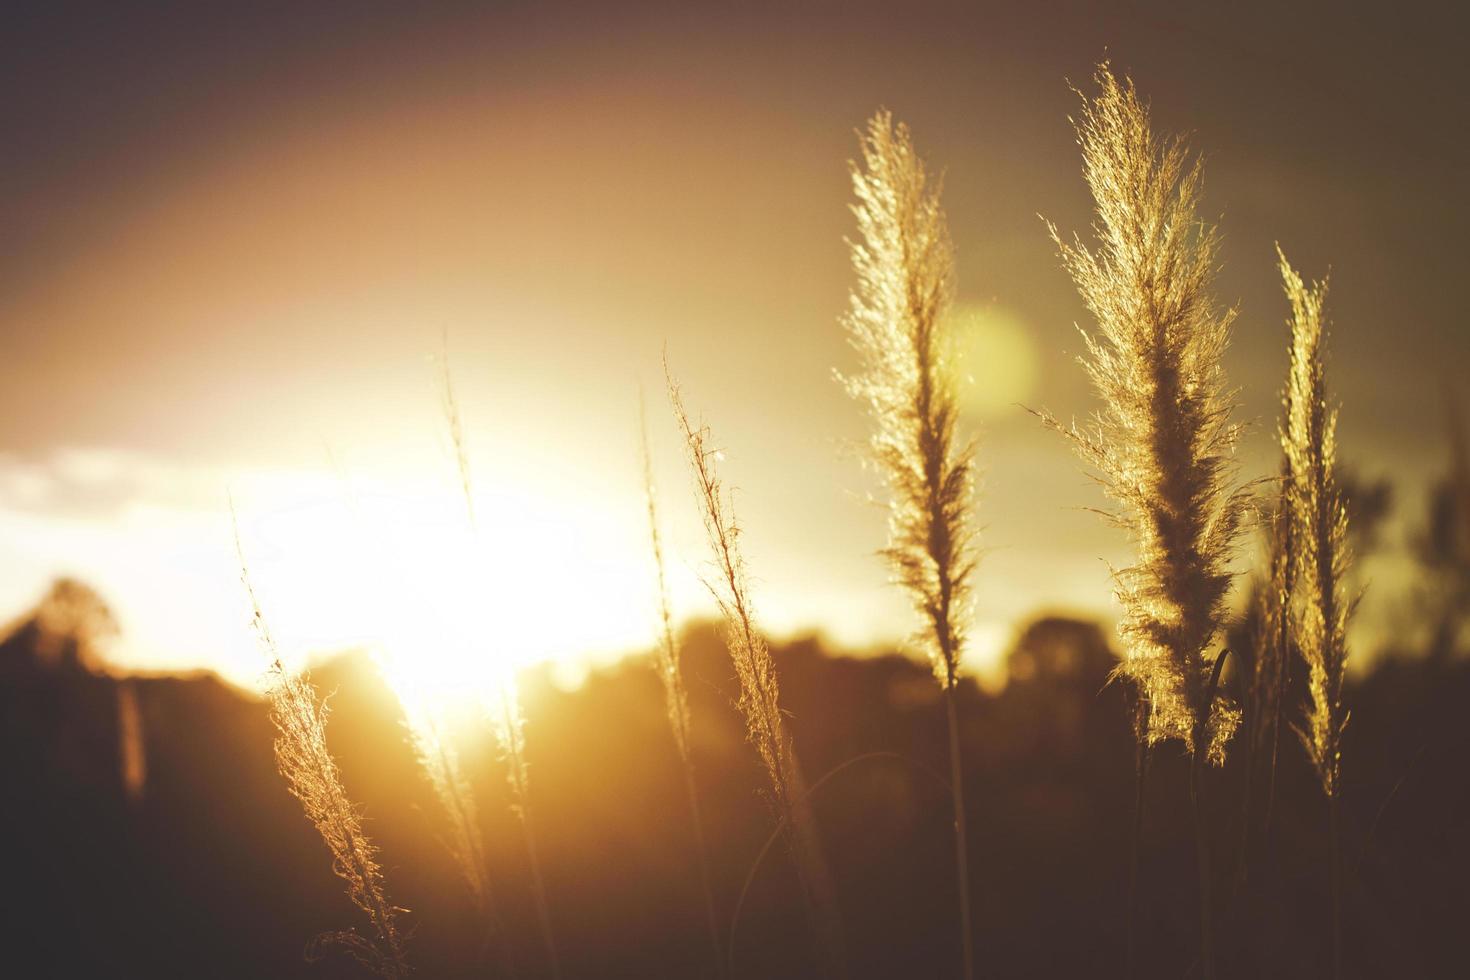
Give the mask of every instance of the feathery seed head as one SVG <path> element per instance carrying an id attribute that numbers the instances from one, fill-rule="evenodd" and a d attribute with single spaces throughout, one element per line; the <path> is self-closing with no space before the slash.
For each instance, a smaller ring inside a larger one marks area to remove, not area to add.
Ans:
<path id="1" fill-rule="evenodd" d="M 1109 517 L 1132 534 L 1139 550 L 1135 565 L 1114 571 L 1116 593 L 1125 611 L 1120 628 L 1126 653 L 1119 672 L 1134 682 L 1150 703 L 1148 741 L 1179 738 L 1217 764 L 1241 716 L 1230 700 L 1209 695 L 1210 645 L 1221 627 L 1232 576 L 1228 564 L 1252 502 L 1252 487 L 1236 485 L 1232 457 L 1239 430 L 1231 418 L 1234 394 L 1225 384 L 1222 360 L 1234 311 L 1217 309 L 1211 294 L 1218 239 L 1215 229 L 1197 219 L 1202 173 L 1181 139 L 1159 139 L 1130 80 L 1119 81 L 1104 63 L 1094 75 L 1100 94 L 1086 100 L 1076 127 L 1087 179 L 1096 204 L 1095 247 L 1064 239 L 1049 225 L 1065 265 L 1097 323 L 1097 332 L 1085 335 L 1084 367 L 1103 402 L 1089 429 L 1063 425 L 1051 415 L 1042 419 L 1072 440 L 1082 458 L 1094 467 L 1120 509 Z"/>
<path id="2" fill-rule="evenodd" d="M 664 688 L 668 715 L 678 751 L 687 764 L 689 760 L 689 732 L 690 720 L 688 702 L 681 671 L 679 646 L 674 633 L 673 618 L 667 585 L 649 438 L 645 404 L 640 390 L 639 410 L 644 486 L 652 555 L 655 568 L 659 598 L 660 633 L 655 656 L 656 667 Z"/>
<path id="3" fill-rule="evenodd" d="M 907 127 L 882 110 L 870 120 L 861 142 L 862 161 L 851 165 L 859 239 L 849 244 L 857 279 L 843 323 L 862 366 L 857 374 L 838 377 L 851 395 L 865 405 L 875 425 L 868 449 L 890 492 L 888 545 L 884 550 L 896 583 L 907 591 L 923 621 L 919 636 L 942 686 L 955 684 L 970 605 L 970 582 L 975 564 L 972 514 L 974 444 L 961 442 L 956 431 L 959 413 L 952 345 L 945 323 L 953 292 L 953 252 L 937 188 L 916 152 Z"/>
<path id="4" fill-rule="evenodd" d="M 328 750 L 325 733 L 328 708 L 305 672 L 293 673 L 286 668 L 270 632 L 248 574 L 237 523 L 234 536 L 241 563 L 241 579 L 252 607 L 252 624 L 269 659 L 267 695 L 270 719 L 278 731 L 273 748 L 278 770 L 329 849 L 334 872 L 346 883 L 348 898 L 369 917 L 377 937 L 371 941 L 351 931 L 329 933 L 317 938 L 313 946 L 337 945 L 388 980 L 396 980 L 408 973 L 396 917 L 399 910 L 387 900 L 376 848 L 363 830 L 361 817 L 343 788 L 335 759 Z"/>
<path id="5" fill-rule="evenodd" d="M 1291 343 L 1288 397 L 1290 411 L 1283 442 L 1291 473 L 1289 496 L 1295 545 L 1294 577 L 1302 598 L 1297 607 L 1297 640 L 1308 669 L 1310 708 L 1301 735 L 1325 793 L 1335 798 L 1339 787 L 1341 735 L 1348 719 L 1341 699 L 1346 662 L 1346 629 L 1350 605 L 1343 582 L 1350 564 L 1347 509 L 1335 476 L 1337 410 L 1330 406 L 1326 392 L 1324 358 L 1326 281 L 1308 284 L 1292 268 L 1278 246 L 1279 265 L 1291 310 Z"/>
<path id="6" fill-rule="evenodd" d="M 718 604 L 725 623 L 726 643 L 741 689 L 738 705 L 746 720 L 749 736 L 768 773 L 774 809 L 785 820 L 783 832 L 813 912 L 814 922 L 824 956 L 834 968 L 841 960 L 841 929 L 830 879 L 801 769 L 784 719 L 775 665 L 766 641 L 758 629 L 749 591 L 745 564 L 739 548 L 739 525 L 734 516 L 732 499 L 723 486 L 715 467 L 720 455 L 712 446 L 709 427 L 692 422 L 665 360 L 665 371 L 671 407 L 682 433 L 714 561 L 706 585 Z"/>
<path id="7" fill-rule="evenodd" d="M 800 778 L 780 706 L 777 676 L 767 642 L 757 628 L 743 557 L 739 548 L 740 527 L 733 513 L 733 500 L 724 488 L 716 468 L 718 451 L 712 447 L 709 426 L 692 423 L 677 386 L 669 377 L 668 390 L 673 412 L 683 435 L 710 546 L 714 556 L 711 572 L 705 583 L 718 606 L 725 624 L 726 642 L 741 688 L 739 706 L 746 719 L 749 735 L 768 772 L 777 805 L 788 814 Z"/>

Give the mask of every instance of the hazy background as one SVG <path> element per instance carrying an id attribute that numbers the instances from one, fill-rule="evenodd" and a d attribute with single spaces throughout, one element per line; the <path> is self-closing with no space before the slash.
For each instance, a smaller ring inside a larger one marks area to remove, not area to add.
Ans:
<path id="1" fill-rule="evenodd" d="M 838 324 L 849 286 L 847 165 L 857 128 L 881 104 L 896 111 L 945 180 L 969 356 L 968 420 L 982 435 L 984 542 L 972 667 L 984 669 L 1021 615 L 1043 606 L 1110 612 L 1105 560 L 1126 558 L 1126 543 L 1078 507 L 1098 500 L 1064 445 L 1016 405 L 1045 406 L 1064 416 L 1090 410 L 1073 324 L 1086 318 L 1037 216 L 1085 229 L 1089 206 L 1068 118 L 1096 60 L 1109 56 L 1152 100 L 1160 127 L 1188 131 L 1207 158 L 1206 204 L 1225 230 L 1220 296 L 1242 308 L 1229 367 L 1254 428 L 1242 450 L 1245 473 L 1267 474 L 1286 335 L 1271 243 L 1278 240 L 1307 275 L 1333 274 L 1331 382 L 1343 403 L 1342 454 L 1370 476 L 1391 476 L 1400 504 L 1372 574 L 1365 629 L 1386 618 L 1428 483 L 1445 467 L 1444 391 L 1470 361 L 1461 315 L 1467 143 L 1458 14 L 1398 7 L 1133 4 L 776 5 L 420 4 L 174 6 L 60 5 L 0 15 L 0 229 L 0 613 L 29 607 L 58 572 L 94 583 L 123 621 L 114 659 L 142 667 L 210 666 L 248 682 L 263 663 L 245 631 L 225 494 L 234 492 L 253 569 L 288 647 L 345 646 L 363 629 L 363 548 L 407 579 L 454 565 L 432 541 L 459 521 L 433 356 L 446 333 L 497 573 L 491 611 L 503 642 L 529 657 L 602 655 L 644 644 L 652 631 L 636 445 L 638 384 L 646 386 L 681 613 L 699 611 L 700 532 L 662 397 L 661 349 L 725 448 L 767 623 L 780 631 L 815 625 L 847 643 L 878 643 L 908 628 L 873 552 L 884 540 L 883 515 L 862 500 L 873 484 L 843 446 L 863 437 L 863 419 L 830 378 L 850 361 Z"/>

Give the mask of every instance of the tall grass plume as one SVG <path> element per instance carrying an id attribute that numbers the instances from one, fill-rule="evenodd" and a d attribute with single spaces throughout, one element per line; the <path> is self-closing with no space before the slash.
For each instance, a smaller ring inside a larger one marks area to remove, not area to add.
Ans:
<path id="1" fill-rule="evenodd" d="M 1294 576 L 1298 590 L 1296 640 L 1307 669 L 1309 703 L 1306 720 L 1298 731 L 1329 804 L 1334 976 L 1341 976 L 1341 942 L 1339 822 L 1342 735 L 1348 720 L 1342 694 L 1347 658 L 1346 629 L 1351 607 L 1344 584 L 1351 562 L 1346 504 L 1335 477 L 1337 409 L 1330 404 L 1326 390 L 1324 357 L 1326 281 L 1307 284 L 1278 249 L 1279 266 L 1291 311 L 1292 339 L 1289 382 L 1292 401 L 1284 448 L 1291 465 L 1290 499 L 1296 563 Z"/>
<path id="2" fill-rule="evenodd" d="M 1086 98 L 1075 125 L 1096 215 L 1092 248 L 1075 235 L 1069 243 L 1050 222 L 1048 229 L 1098 329 L 1085 334 L 1083 364 L 1103 404 L 1089 427 L 1065 426 L 1048 414 L 1044 421 L 1069 437 L 1119 508 L 1105 516 L 1129 533 L 1137 546 L 1137 562 L 1114 572 L 1125 657 L 1119 669 L 1148 702 L 1146 741 L 1182 740 L 1193 755 L 1190 788 L 1195 811 L 1201 906 L 1201 956 L 1205 980 L 1213 975 L 1209 858 L 1199 794 L 1201 760 L 1223 764 L 1226 745 L 1240 722 L 1240 709 L 1218 693 L 1219 660 L 1210 649 L 1222 626 L 1233 575 L 1228 566 L 1252 503 L 1253 487 L 1236 483 L 1232 458 L 1240 428 L 1231 418 L 1235 393 L 1225 383 L 1223 366 L 1234 310 L 1219 310 L 1210 292 L 1217 263 L 1218 233 L 1196 215 L 1201 193 L 1201 167 L 1180 137 L 1159 138 L 1130 79 L 1119 82 L 1105 62 L 1094 74 L 1098 95 Z"/>
<path id="3" fill-rule="evenodd" d="M 388 899 L 376 848 L 363 829 L 361 816 L 343 787 L 335 759 L 328 750 L 325 735 L 328 709 L 306 673 L 287 670 L 269 630 L 248 573 L 237 529 L 236 543 L 241 563 L 241 578 L 252 607 L 252 625 L 269 659 L 267 696 L 270 718 L 277 730 L 274 751 L 278 769 L 331 853 L 333 870 L 346 883 L 348 898 L 368 917 L 373 931 L 370 938 L 349 929 L 320 935 L 308 946 L 308 956 L 314 958 L 322 947 L 335 946 L 343 949 L 386 980 L 397 980 L 409 974 L 397 917 L 399 910 Z"/>
<path id="4" fill-rule="evenodd" d="M 449 829 L 445 844 L 485 925 L 486 932 L 484 948 L 493 947 L 503 974 L 510 977 L 516 973 L 507 934 L 499 908 L 484 850 L 477 802 L 452 736 L 446 706 L 416 690 L 412 678 L 394 677 L 391 663 L 379 663 L 399 701 L 410 745 L 444 813 Z"/>
<path id="5" fill-rule="evenodd" d="M 642 466 L 651 551 L 659 599 L 659 635 L 655 653 L 655 664 L 664 690 L 666 710 L 675 745 L 681 760 L 701 883 L 705 915 L 718 970 L 723 970 L 720 931 L 715 910 L 703 823 L 693 764 L 690 728 L 691 717 L 681 664 L 681 652 L 675 631 L 667 580 L 645 405 L 640 389 L 639 411 Z"/>
<path id="6" fill-rule="evenodd" d="M 1235 311 L 1218 309 L 1211 295 L 1218 241 L 1217 230 L 1197 218 L 1202 171 L 1180 138 L 1162 139 L 1153 133 L 1147 110 L 1129 80 L 1118 81 L 1105 63 L 1094 76 L 1101 93 L 1085 103 L 1076 125 L 1087 180 L 1096 204 L 1096 250 L 1077 238 L 1065 242 L 1053 224 L 1048 226 L 1066 267 L 1099 328 L 1086 334 L 1083 364 L 1103 403 L 1090 427 L 1065 426 L 1048 414 L 1043 419 L 1067 436 L 1121 508 L 1104 516 L 1131 534 L 1137 545 L 1137 563 L 1115 571 L 1116 593 L 1124 611 L 1125 658 L 1119 671 L 1138 686 L 1149 702 L 1148 741 L 1177 739 L 1218 765 L 1241 716 L 1237 708 L 1222 696 L 1209 701 L 1210 645 L 1220 631 L 1233 573 L 1227 568 L 1252 501 L 1252 487 L 1235 485 L 1232 458 L 1240 427 L 1231 420 L 1234 392 L 1226 387 L 1222 364 Z"/>
<path id="7" fill-rule="evenodd" d="M 712 446 L 709 426 L 693 423 L 665 363 L 670 402 L 684 441 L 713 558 L 713 571 L 706 583 L 724 619 L 726 644 L 740 684 L 739 707 L 747 723 L 748 735 L 767 772 L 773 805 L 785 829 L 784 834 L 803 888 L 825 968 L 840 975 L 844 970 L 841 929 L 829 873 L 822 851 L 804 777 L 781 708 L 777 675 L 768 645 L 758 628 L 749 586 L 746 566 L 739 545 L 740 527 L 733 512 L 733 502 L 715 469 L 720 452 Z"/>
<path id="8" fill-rule="evenodd" d="M 1285 446 L 1292 472 L 1290 499 L 1294 534 L 1297 540 L 1295 574 L 1300 590 L 1298 645 L 1308 668 L 1309 714 L 1301 735 L 1325 795 L 1337 797 L 1340 787 L 1341 736 L 1347 720 L 1341 696 L 1347 656 L 1346 629 L 1350 605 L 1343 584 L 1350 565 L 1347 507 L 1335 479 L 1337 410 L 1327 401 L 1324 365 L 1325 282 L 1306 284 L 1280 254 L 1280 270 L 1291 307 L 1292 341 L 1290 372 L 1292 407 Z"/>
<path id="9" fill-rule="evenodd" d="M 555 978 L 561 977 L 560 962 L 539 855 L 530 802 L 530 773 L 524 733 L 524 717 L 514 670 L 505 665 L 489 665 L 484 672 L 488 680 L 479 694 L 505 764 L 515 812 L 521 825 L 531 876 L 532 891 L 539 929 L 551 974 Z M 446 341 L 441 388 L 444 413 L 449 432 L 469 528 L 477 559 L 480 554 L 480 530 L 474 500 L 472 475 L 463 424 L 450 373 Z"/>
<path id="10" fill-rule="evenodd" d="M 839 377 L 850 394 L 865 405 L 873 423 L 868 452 L 889 489 L 889 542 L 883 551 L 897 584 L 907 593 L 923 623 L 917 634 L 945 694 L 948 716 L 964 976 L 974 976 L 963 781 L 955 692 L 970 606 L 976 535 L 971 514 L 974 494 L 974 444 L 961 441 L 957 428 L 960 411 L 952 345 L 946 326 L 954 289 L 953 252 L 936 180 L 932 182 L 904 124 L 896 125 L 887 110 L 871 117 L 861 143 L 862 162 L 850 166 L 859 236 L 850 248 L 857 281 L 843 325 L 862 365 L 856 374 Z"/>

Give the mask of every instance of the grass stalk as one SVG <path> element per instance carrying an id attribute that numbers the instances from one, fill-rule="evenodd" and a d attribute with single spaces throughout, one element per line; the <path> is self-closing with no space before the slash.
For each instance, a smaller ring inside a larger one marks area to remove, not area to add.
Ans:
<path id="1" fill-rule="evenodd" d="M 531 814 L 529 768 L 525 753 L 524 722 L 514 671 L 508 667 L 490 670 L 489 690 L 480 692 L 507 769 L 507 778 L 512 794 L 512 808 L 519 820 L 526 850 L 538 926 L 552 980 L 561 980 L 561 967 Z M 478 548 L 480 532 L 473 495 L 473 485 L 462 418 L 454 391 L 446 353 L 443 362 L 442 390 L 445 414 L 455 458 L 470 533 Z"/>
<path id="2" fill-rule="evenodd" d="M 1212 899 L 1212 893 L 1207 823 L 1201 801 L 1201 778 L 1204 760 L 1200 753 L 1196 753 L 1191 757 L 1190 768 L 1189 791 L 1194 825 L 1199 893 L 1200 941 L 1201 971 L 1203 980 L 1212 980 L 1215 974 L 1214 967 Z"/>
<path id="3" fill-rule="evenodd" d="M 516 809 L 521 827 L 531 875 L 533 898 L 539 931 L 546 953 L 550 974 L 556 980 L 561 977 L 560 958 L 551 919 L 547 895 L 529 801 L 524 795 L 518 795 Z"/>
<path id="4" fill-rule="evenodd" d="M 1140 867 L 1147 770 L 1150 756 L 1150 748 L 1146 738 L 1148 705 L 1141 695 L 1135 695 L 1135 792 L 1131 836 L 1127 908 L 1125 976 L 1130 980 L 1137 975 L 1137 939 Z"/>
<path id="5" fill-rule="evenodd" d="M 884 552 L 895 583 L 907 593 L 922 624 L 916 638 L 926 652 L 945 697 L 952 776 L 958 913 L 963 977 L 973 980 L 975 961 L 961 743 L 956 688 L 970 610 L 976 536 L 971 516 L 974 494 L 974 443 L 961 441 L 957 430 L 960 411 L 949 310 L 954 289 L 953 253 L 936 181 L 931 181 L 906 127 L 883 110 L 870 119 L 861 141 L 862 161 L 851 166 L 859 239 L 850 245 L 857 280 L 843 324 L 862 367 L 854 376 L 838 376 L 852 396 L 864 405 L 874 425 L 867 452 L 889 490 L 889 535 Z"/>
<path id="6" fill-rule="evenodd" d="M 840 916 L 805 783 L 780 703 L 778 678 L 768 645 L 758 628 L 744 560 L 738 544 L 740 529 L 733 512 L 733 501 L 724 488 L 716 469 L 718 451 L 712 447 L 709 427 L 692 422 L 666 364 L 665 369 L 671 408 L 682 433 L 713 558 L 713 571 L 706 583 L 722 614 L 726 629 L 726 644 L 742 690 L 738 703 L 747 723 L 747 733 L 765 767 L 777 818 L 784 821 L 785 833 L 802 888 L 819 956 L 828 975 L 843 976 L 847 974 Z"/>
<path id="7" fill-rule="evenodd" d="M 458 754 L 439 729 L 431 761 L 427 766 L 438 795 L 451 823 L 451 852 L 457 859 L 478 911 L 484 921 L 486 931 L 485 944 L 493 947 L 503 976 L 515 977 L 517 973 L 508 937 L 492 885 L 484 852 L 476 803 L 459 762 Z"/>
<path id="8" fill-rule="evenodd" d="M 1291 473 L 1289 459 L 1283 458 L 1278 494 L 1267 528 L 1266 574 L 1258 584 L 1255 599 L 1255 653 L 1250 681 L 1251 714 L 1248 720 L 1248 752 L 1242 807 L 1242 824 L 1236 887 L 1243 886 L 1248 878 L 1256 834 L 1254 824 L 1256 798 L 1259 794 L 1264 758 L 1265 796 L 1259 837 L 1269 840 L 1279 754 L 1281 712 L 1289 673 L 1291 646 L 1291 607 L 1293 587 L 1293 549 L 1290 498 Z M 1284 398 L 1285 418 L 1290 416 L 1291 395 L 1289 385 Z"/>
<path id="9" fill-rule="evenodd" d="M 656 653 L 656 664 L 665 694 L 666 709 L 676 748 L 680 756 L 701 888 L 705 917 L 717 975 L 724 976 L 725 963 L 714 899 L 702 818 L 692 756 L 691 721 L 686 688 L 682 674 L 681 653 L 674 629 L 673 613 L 668 589 L 645 403 L 640 389 L 639 409 L 641 448 L 645 495 L 652 557 L 655 570 L 659 602 L 659 641 Z"/>
<path id="10" fill-rule="evenodd" d="M 1341 789 L 1341 741 L 1348 718 L 1342 695 L 1347 660 L 1346 631 L 1352 608 L 1344 584 L 1352 559 L 1348 541 L 1348 511 L 1335 475 L 1337 409 L 1329 402 L 1325 378 L 1326 282 L 1305 283 L 1278 248 L 1279 267 L 1291 309 L 1290 322 L 1292 339 L 1288 386 L 1292 394 L 1292 411 L 1283 441 L 1292 472 L 1290 495 L 1294 533 L 1300 544 L 1296 554 L 1297 630 L 1298 646 L 1307 668 L 1309 702 L 1305 722 L 1298 731 L 1329 805 L 1329 849 L 1332 914 L 1332 958 L 1335 977 L 1341 977 L 1341 879 L 1338 814 Z"/>
<path id="11" fill-rule="evenodd" d="M 1128 532 L 1139 548 L 1135 565 L 1114 571 L 1125 657 L 1117 672 L 1132 681 L 1148 705 L 1146 741 L 1182 740 L 1191 754 L 1191 797 L 1197 799 L 1200 765 L 1222 763 L 1230 739 L 1240 722 L 1240 710 L 1217 692 L 1218 659 L 1212 671 L 1208 648 L 1223 626 L 1235 545 L 1253 500 L 1253 485 L 1236 485 L 1232 460 L 1240 429 L 1231 419 L 1235 394 L 1224 382 L 1223 361 L 1235 312 L 1218 310 L 1210 293 L 1217 264 L 1218 232 L 1197 217 L 1202 183 L 1201 168 L 1181 139 L 1156 137 L 1148 112 L 1130 80 L 1119 81 L 1104 63 L 1093 76 L 1100 94 L 1085 100 L 1076 127 L 1086 178 L 1095 201 L 1097 246 L 1063 239 L 1053 224 L 1048 226 L 1068 271 L 1099 327 L 1095 334 L 1083 334 L 1086 352 L 1081 361 L 1103 402 L 1092 426 L 1085 430 L 1040 413 L 1046 423 L 1068 437 L 1121 509 L 1104 515 Z M 1202 955 L 1207 976 L 1211 974 L 1208 850 L 1202 819 L 1195 820 L 1201 869 Z"/>
<path id="12" fill-rule="evenodd" d="M 1339 795 L 1334 795 L 1329 800 L 1329 847 L 1332 930 L 1332 951 L 1333 977 L 1339 980 L 1343 976 L 1342 955 L 1342 919 L 1341 910 L 1342 872 L 1340 848 L 1340 834 Z"/>
<path id="13" fill-rule="evenodd" d="M 974 978 L 973 914 L 971 905 L 967 835 L 967 824 L 963 785 L 964 776 L 957 717 L 955 686 L 951 685 L 945 691 L 948 723 L 956 855 L 956 874 L 958 882 L 959 902 L 958 912 L 962 955 L 963 975 L 967 978 Z"/>
<path id="14" fill-rule="evenodd" d="M 249 573 L 236 523 L 235 542 L 241 565 L 241 580 L 251 604 L 253 627 L 269 659 L 267 696 L 270 718 L 278 733 L 273 745 L 278 770 L 331 852 L 333 871 L 346 883 L 349 900 L 369 917 L 373 934 L 367 938 L 352 930 L 324 933 L 308 945 L 308 958 L 316 958 L 321 947 L 339 947 L 385 980 L 401 980 L 409 971 L 396 916 L 400 911 L 388 899 L 376 847 L 363 829 L 361 816 L 344 789 L 336 762 L 328 749 L 325 736 L 328 708 L 305 672 L 288 671 L 269 630 Z"/>

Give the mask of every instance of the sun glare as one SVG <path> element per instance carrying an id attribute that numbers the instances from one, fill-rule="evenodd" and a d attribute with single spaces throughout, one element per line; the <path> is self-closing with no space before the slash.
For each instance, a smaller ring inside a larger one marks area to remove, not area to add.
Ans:
<path id="1" fill-rule="evenodd" d="M 539 493 L 485 492 L 476 494 L 477 527 L 471 527 L 455 486 L 358 484 L 343 481 L 330 493 L 320 486 L 305 488 L 286 502 L 255 511 L 245 521 L 247 556 L 285 654 L 300 666 L 307 656 L 337 649 L 366 648 L 405 705 L 440 712 L 470 701 L 482 701 L 491 713 L 519 670 L 537 663 L 554 662 L 560 678 L 575 681 L 590 661 L 647 645 L 650 635 L 644 568 L 618 554 L 632 554 L 612 516 L 570 506 Z"/>

